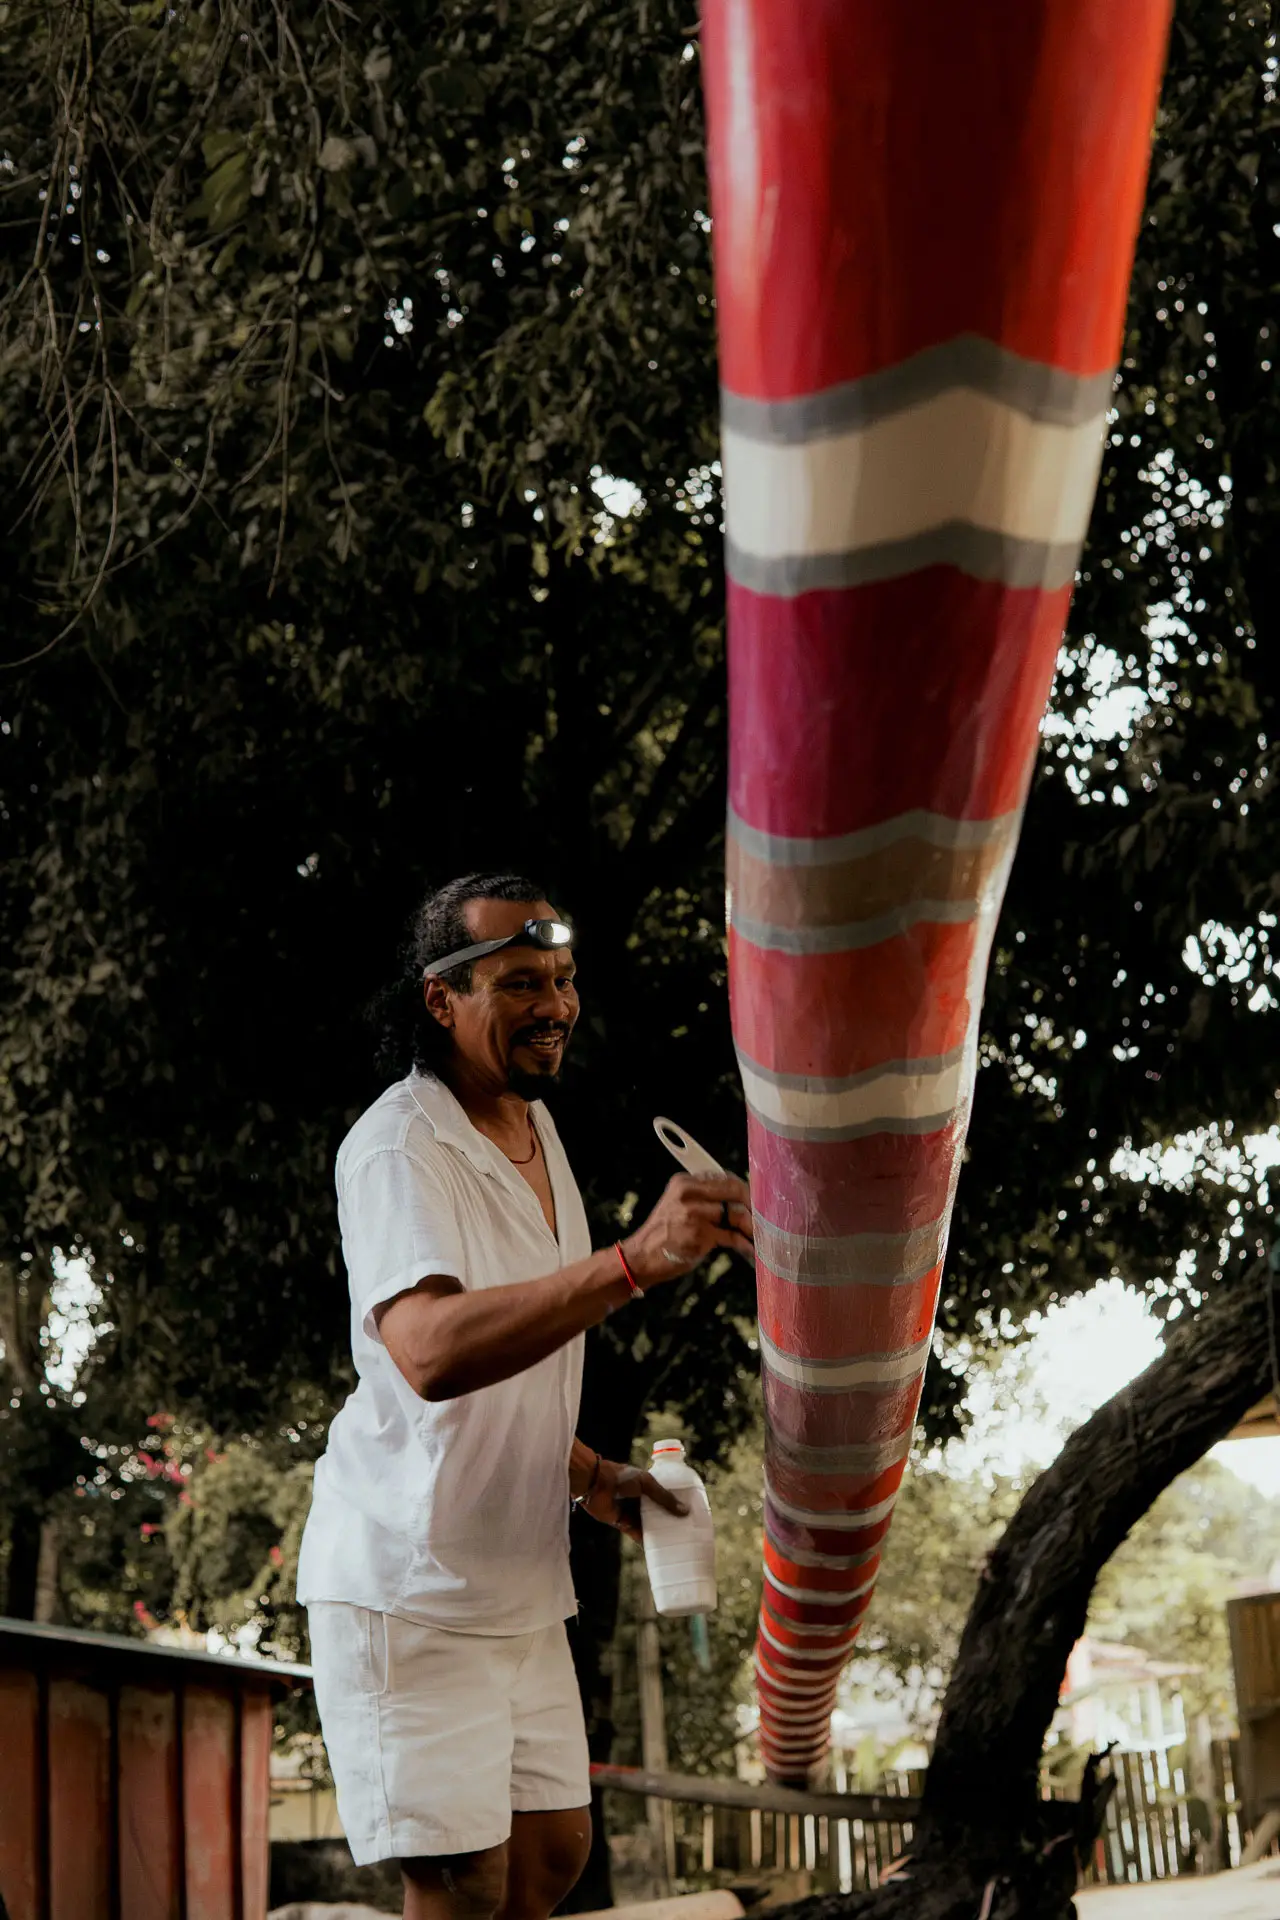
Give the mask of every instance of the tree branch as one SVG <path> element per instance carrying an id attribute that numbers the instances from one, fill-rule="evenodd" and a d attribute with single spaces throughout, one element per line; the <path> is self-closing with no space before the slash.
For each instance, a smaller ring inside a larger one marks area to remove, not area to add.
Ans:
<path id="1" fill-rule="evenodd" d="M 34 1393 L 38 1383 L 38 1374 L 32 1358 L 26 1325 L 27 1319 L 20 1296 L 20 1280 L 16 1269 L 8 1261 L 0 1262 L 0 1337 L 10 1369 L 18 1386 L 26 1393 Z"/>
<path id="2" fill-rule="evenodd" d="M 1037 1479 L 989 1558 L 948 1685 L 925 1791 L 926 1818 L 941 1826 L 1027 1828 L 1038 1799 L 1038 1765 L 1071 1648 L 1084 1630 L 1090 1596 L 1102 1567 L 1163 1490 L 1224 1437 L 1273 1382 L 1275 1281 L 1260 1263 L 1171 1329 L 1163 1355 L 1073 1434 L 1052 1466 Z"/>
<path id="3" fill-rule="evenodd" d="M 653 832 L 681 774 L 689 762 L 691 749 L 701 737 L 703 727 L 717 701 L 723 698 L 724 678 L 720 669 L 709 669 L 689 699 L 675 735 L 654 774 L 648 790 L 640 804 L 628 843 L 629 853 L 642 852 L 653 844 Z"/>
<path id="4" fill-rule="evenodd" d="M 1227 1433 L 1275 1380 L 1275 1281 L 1260 1262 L 1172 1329 L 1162 1356 L 1074 1433 L 1053 1465 L 1035 1481 L 988 1561 L 948 1686 L 907 1868 L 878 1892 L 814 1899 L 785 1911 L 794 1920 L 1055 1920 L 1069 1920 L 1079 1863 L 1101 1826 L 1112 1785 L 1095 1762 L 1087 1771 L 1079 1802 L 1044 1802 L 1039 1797 L 1039 1762 L 1071 1647 L 1084 1630 L 1089 1600 L 1101 1567 L 1162 1491 Z"/>

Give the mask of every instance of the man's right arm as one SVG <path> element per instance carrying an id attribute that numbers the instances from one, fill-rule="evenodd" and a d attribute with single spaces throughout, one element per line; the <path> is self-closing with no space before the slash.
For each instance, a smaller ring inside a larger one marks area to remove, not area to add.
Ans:
<path id="1" fill-rule="evenodd" d="M 430 1401 L 448 1400 L 502 1381 L 528 1369 L 593 1325 L 631 1296 L 616 1250 L 611 1247 L 535 1280 L 468 1291 L 451 1275 L 431 1275 L 372 1310 L 379 1335 L 401 1373 L 418 1394 Z M 643 1291 L 688 1272 L 713 1251 L 727 1248 L 753 1259 L 749 1194 L 746 1184 L 730 1175 L 698 1179 L 675 1175 L 646 1223 L 621 1243 L 632 1274 Z M 732 1224 L 723 1224 L 726 1202 Z"/>

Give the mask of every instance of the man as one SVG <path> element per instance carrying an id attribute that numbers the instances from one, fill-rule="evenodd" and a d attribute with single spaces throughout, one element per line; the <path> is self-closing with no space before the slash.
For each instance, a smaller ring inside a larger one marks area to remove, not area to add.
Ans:
<path id="1" fill-rule="evenodd" d="M 388 1032 L 410 1070 L 358 1120 L 337 1155 L 337 1188 L 359 1385 L 333 1422 L 301 1548 L 298 1598 L 308 1606 L 316 1694 L 345 1832 L 357 1863 L 395 1857 L 403 1870 L 406 1920 L 545 1920 L 582 1871 L 590 1839 L 586 1738 L 563 1622 L 575 1610 L 567 1558 L 569 1502 L 639 1538 L 640 1495 L 683 1510 L 647 1473 L 600 1458 L 575 1437 L 585 1329 L 725 1247 L 751 1257 L 749 1195 L 741 1180 L 674 1178 L 644 1225 L 617 1244 L 592 1252 L 582 1201 L 541 1094 L 554 1084 L 579 1011 L 570 932 L 533 883 L 513 875 L 471 875 L 428 897 L 415 921 L 407 979 Z"/>

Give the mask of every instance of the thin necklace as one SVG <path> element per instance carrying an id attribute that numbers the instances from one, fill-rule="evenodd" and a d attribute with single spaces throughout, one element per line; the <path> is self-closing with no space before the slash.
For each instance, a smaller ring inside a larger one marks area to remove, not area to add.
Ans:
<path id="1" fill-rule="evenodd" d="M 538 1147 L 538 1139 L 533 1125 L 531 1112 L 527 1116 L 530 1137 L 531 1151 L 524 1159 L 517 1159 L 504 1151 L 504 1155 L 512 1165 L 519 1166 L 530 1164 L 537 1155 Z"/>

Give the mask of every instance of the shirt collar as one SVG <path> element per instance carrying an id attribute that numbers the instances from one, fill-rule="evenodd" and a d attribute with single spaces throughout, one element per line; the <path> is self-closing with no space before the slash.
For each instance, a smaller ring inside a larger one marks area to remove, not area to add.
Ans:
<path id="1" fill-rule="evenodd" d="M 432 1129 L 437 1141 L 460 1151 L 481 1171 L 490 1174 L 502 1174 L 509 1164 L 490 1141 L 473 1126 L 461 1104 L 445 1083 L 436 1076 L 415 1068 L 407 1077 L 405 1083 L 415 1104 Z M 543 1110 L 542 1102 L 533 1102 L 530 1109 L 541 1132 Z"/>

